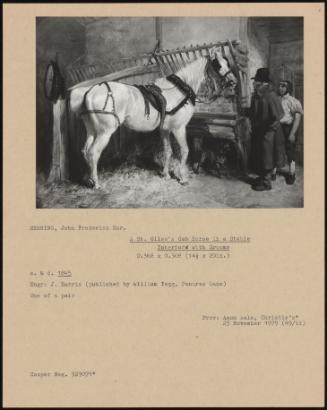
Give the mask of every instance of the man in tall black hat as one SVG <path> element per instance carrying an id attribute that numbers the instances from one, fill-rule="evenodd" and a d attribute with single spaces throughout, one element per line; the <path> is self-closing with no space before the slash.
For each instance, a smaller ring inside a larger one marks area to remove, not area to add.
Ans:
<path id="1" fill-rule="evenodd" d="M 273 91 L 268 68 L 259 68 L 253 78 L 254 82 L 254 93 L 252 97 L 249 115 L 252 127 L 252 147 L 251 151 L 252 165 L 259 176 L 253 183 L 252 188 L 257 191 L 265 191 L 272 189 L 271 180 L 271 176 L 272 170 L 276 167 L 281 167 L 285 158 L 283 136 L 281 128 L 280 121 L 284 114 L 280 99 L 274 91 Z"/>

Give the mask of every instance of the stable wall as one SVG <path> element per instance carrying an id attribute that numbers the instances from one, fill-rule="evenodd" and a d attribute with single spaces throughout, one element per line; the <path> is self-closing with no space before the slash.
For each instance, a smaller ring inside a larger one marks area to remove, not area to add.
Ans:
<path id="1" fill-rule="evenodd" d="M 108 62 L 126 57 L 130 57 L 145 53 L 149 53 L 154 49 L 156 42 L 156 36 L 155 17 L 109 17 L 106 19 L 87 25 L 86 34 L 86 53 L 90 63 L 99 61 Z"/>
<path id="2" fill-rule="evenodd" d="M 245 17 L 162 17 L 162 48 L 167 49 L 172 49 L 179 47 L 220 41 L 241 39 L 243 35 Z"/>
<path id="3" fill-rule="evenodd" d="M 280 43 L 271 43 L 271 52 L 270 65 L 272 68 L 281 66 L 282 64 L 286 64 L 291 70 L 298 73 L 303 72 L 303 41 L 287 41 Z"/>
<path id="4" fill-rule="evenodd" d="M 253 81 L 251 80 L 255 75 L 258 68 L 268 67 L 269 63 L 270 46 L 269 43 L 269 33 L 261 28 L 258 27 L 254 20 L 248 17 L 247 31 L 246 40 L 249 53 L 248 55 L 249 59 L 248 71 L 249 83 L 249 96 L 253 91 Z"/>

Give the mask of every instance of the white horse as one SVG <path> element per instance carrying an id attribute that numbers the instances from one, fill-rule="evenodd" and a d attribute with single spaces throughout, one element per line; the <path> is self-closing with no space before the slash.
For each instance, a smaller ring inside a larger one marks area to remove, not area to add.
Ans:
<path id="1" fill-rule="evenodd" d="M 148 132 L 155 130 L 159 126 L 161 117 L 160 113 L 150 104 L 148 115 L 144 115 L 146 108 L 144 98 L 139 89 L 133 86 L 117 82 L 105 82 L 92 87 L 77 86 L 72 89 L 70 97 L 70 108 L 76 115 L 81 115 L 86 128 L 87 134 L 85 145 L 82 151 L 85 159 L 90 169 L 90 177 L 87 182 L 88 186 L 98 188 L 100 187 L 98 179 L 97 168 L 98 162 L 102 152 L 109 142 L 112 135 L 121 124 L 135 131 Z M 212 78 L 217 93 L 225 86 L 232 84 L 236 85 L 236 79 L 222 53 L 217 48 L 212 50 L 208 56 L 203 56 L 191 62 L 175 73 L 196 95 L 203 81 Z M 169 163 L 172 152 L 170 141 L 170 133 L 172 132 L 180 148 L 181 155 L 180 164 L 180 183 L 187 183 L 187 176 L 186 162 L 189 151 L 186 138 L 186 127 L 194 112 L 194 105 L 188 100 L 177 112 L 171 115 L 165 115 L 160 131 L 164 147 L 164 160 L 163 175 L 165 179 L 169 179 Z M 158 78 L 154 84 L 159 87 L 167 103 L 166 108 L 167 113 L 175 108 L 185 99 L 185 95 L 180 89 L 166 78 Z"/>

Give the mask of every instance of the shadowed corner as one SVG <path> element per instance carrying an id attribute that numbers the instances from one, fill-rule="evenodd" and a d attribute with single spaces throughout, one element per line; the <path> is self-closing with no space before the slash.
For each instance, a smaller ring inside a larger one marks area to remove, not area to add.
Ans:
<path id="1" fill-rule="evenodd" d="M 43 208 L 43 203 L 42 199 L 38 196 L 36 198 L 36 208 L 38 209 Z"/>

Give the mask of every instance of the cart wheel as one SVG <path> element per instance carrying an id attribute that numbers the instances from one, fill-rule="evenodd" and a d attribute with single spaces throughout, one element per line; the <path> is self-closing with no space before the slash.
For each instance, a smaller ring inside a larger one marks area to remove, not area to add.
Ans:
<path id="1" fill-rule="evenodd" d="M 56 62 L 52 61 L 48 64 L 46 71 L 44 82 L 44 89 L 45 95 L 47 99 L 53 102 L 57 101 L 60 96 L 64 96 L 64 79 L 61 74 L 58 66 Z"/>

